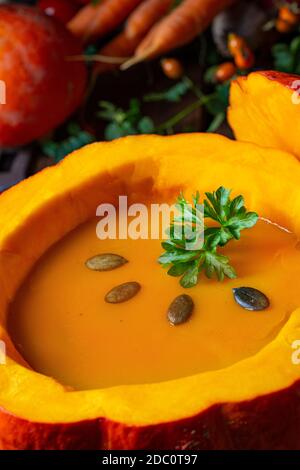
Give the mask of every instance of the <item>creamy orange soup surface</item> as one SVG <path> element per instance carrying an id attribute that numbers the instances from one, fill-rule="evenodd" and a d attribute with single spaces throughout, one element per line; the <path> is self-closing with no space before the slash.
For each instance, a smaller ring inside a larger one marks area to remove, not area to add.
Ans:
<path id="1" fill-rule="evenodd" d="M 127 384 L 159 382 L 226 367 L 256 353 L 275 337 L 294 309 L 300 305 L 300 293 L 298 285 L 300 272 L 300 253 L 295 236 L 269 223 L 260 220 L 254 228 L 244 231 L 240 241 L 230 242 L 223 250 L 237 270 L 238 279 L 221 282 L 209 280 L 202 274 L 196 287 L 187 290 L 180 287 L 178 278 L 170 277 L 156 260 L 162 252 L 160 240 L 99 240 L 96 236 L 96 220 L 90 220 L 74 230 L 49 249 L 36 265 L 19 290 L 9 312 L 9 330 L 16 346 L 31 367 L 39 372 L 53 377 L 63 384 L 79 389 L 88 389 Z M 272 305 L 268 309 L 260 312 L 247 311 L 236 304 L 231 289 L 240 286 L 256 287 L 267 295 Z M 191 319 L 185 324 L 173 327 L 167 320 L 166 313 L 169 305 L 174 298 L 186 292 L 193 298 L 195 306 Z M 99 253 L 115 253 L 123 256 L 130 261 L 120 268 L 107 272 L 90 271 L 84 264 L 87 259 Z M 141 290 L 133 299 L 120 304 L 108 304 L 103 298 L 112 287 L 128 281 L 138 281 L 141 285 Z"/>

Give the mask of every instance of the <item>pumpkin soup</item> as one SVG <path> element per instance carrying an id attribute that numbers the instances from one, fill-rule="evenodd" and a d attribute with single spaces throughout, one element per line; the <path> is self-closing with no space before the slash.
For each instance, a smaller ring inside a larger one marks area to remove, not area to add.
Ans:
<path id="1" fill-rule="evenodd" d="M 300 301 L 298 282 L 300 271 L 300 253 L 295 236 L 261 219 L 255 227 L 244 232 L 240 241 L 231 243 L 223 249 L 224 254 L 230 257 L 238 275 L 237 279 L 227 279 L 223 282 L 208 279 L 200 273 L 199 283 L 191 289 L 181 287 L 177 278 L 168 276 L 157 260 L 162 251 L 160 240 L 99 240 L 96 236 L 96 220 L 92 220 L 75 229 L 50 249 L 39 261 L 19 291 L 11 307 L 10 330 L 13 340 L 24 357 L 35 370 L 55 378 L 60 382 L 78 389 L 90 389 L 125 384 L 159 382 L 226 367 L 254 354 L 274 338 Z M 233 288 L 248 286 L 258 289 L 268 296 L 271 305 L 268 309 L 256 312 L 244 310 L 234 299 Z M 191 296 L 194 304 L 193 313 L 186 323 L 174 326 L 167 319 L 169 305 L 178 296 L 183 294 Z M 141 289 L 127 301 L 116 304 L 105 301 L 106 294 L 113 288 L 127 282 L 139 283 Z M 86 262 L 102 252 L 116 254 L 126 259 L 115 269 L 99 271 L 87 267 Z"/>

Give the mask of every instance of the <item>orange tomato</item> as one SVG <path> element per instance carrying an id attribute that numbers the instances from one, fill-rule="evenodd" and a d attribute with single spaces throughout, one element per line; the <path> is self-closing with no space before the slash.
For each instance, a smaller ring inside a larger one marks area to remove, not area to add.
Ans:
<path id="1" fill-rule="evenodd" d="M 238 68 L 239 69 L 243 70 L 251 68 L 254 64 L 255 62 L 255 58 L 253 53 L 251 49 L 247 46 L 246 46 L 234 56 L 235 63 Z"/>
<path id="2" fill-rule="evenodd" d="M 161 67 L 165 75 L 169 78 L 175 80 L 181 78 L 184 73 L 184 70 L 182 65 L 180 61 L 176 59 L 172 58 L 166 58 L 161 60 Z"/>
<path id="3" fill-rule="evenodd" d="M 292 25 L 294 25 L 298 24 L 300 19 L 300 15 L 294 12 L 287 6 L 279 8 L 279 11 L 278 18 Z"/>
<path id="4" fill-rule="evenodd" d="M 287 33 L 291 31 L 294 27 L 294 25 L 280 18 L 277 18 L 275 25 L 276 26 L 276 30 L 281 33 Z"/>
<path id="5" fill-rule="evenodd" d="M 236 65 L 232 62 L 226 62 L 218 66 L 215 75 L 216 82 L 217 81 L 221 83 L 225 82 L 231 79 L 235 74 L 237 70 Z"/>
<path id="6" fill-rule="evenodd" d="M 231 55 L 233 56 L 243 48 L 246 44 L 245 40 L 240 36 L 234 33 L 230 33 L 228 36 L 228 48 Z"/>

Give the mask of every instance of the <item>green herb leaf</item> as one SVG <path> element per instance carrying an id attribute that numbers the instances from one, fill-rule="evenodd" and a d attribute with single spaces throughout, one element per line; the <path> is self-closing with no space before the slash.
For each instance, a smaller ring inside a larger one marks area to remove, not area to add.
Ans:
<path id="1" fill-rule="evenodd" d="M 185 76 L 182 80 L 168 89 L 161 92 L 153 93 L 149 94 L 144 97 L 144 102 L 156 102 L 161 101 L 176 102 L 180 102 L 182 98 L 192 87 L 192 82 Z"/>
<path id="2" fill-rule="evenodd" d="M 153 121 L 150 117 L 146 116 L 145 116 L 143 117 L 142 117 L 138 124 L 138 128 L 139 132 L 143 134 L 147 134 L 154 133 L 155 131 L 155 127 Z"/>
<path id="3" fill-rule="evenodd" d="M 205 271 L 206 276 L 211 279 L 215 274 L 219 281 L 223 281 L 225 277 L 232 279 L 237 278 L 236 273 L 233 267 L 229 263 L 229 258 L 225 256 L 218 254 L 215 252 L 206 251 L 204 256 L 204 260 L 202 266 Z"/>
<path id="4" fill-rule="evenodd" d="M 106 140 L 112 140 L 129 135 L 146 134 L 155 133 L 155 128 L 154 123 L 150 117 L 142 115 L 140 102 L 136 99 L 131 99 L 128 110 L 124 110 L 115 106 L 114 104 L 106 101 L 100 101 L 99 105 L 100 109 L 97 116 L 109 122 L 104 131 Z"/>
<path id="5" fill-rule="evenodd" d="M 182 263 L 175 265 L 174 265 L 168 270 L 168 274 L 171 276 L 176 277 L 182 276 L 189 268 L 190 267 L 190 263 L 188 262 L 184 263 Z"/>
<path id="6" fill-rule="evenodd" d="M 296 36 L 298 37 L 293 38 L 290 44 L 280 43 L 275 44 L 272 48 L 272 53 L 274 61 L 274 65 L 275 69 L 281 71 L 289 73 L 293 73 L 300 74 L 300 36 Z"/>
<path id="7" fill-rule="evenodd" d="M 218 85 L 217 85 L 214 92 L 210 95 L 206 95 L 205 99 L 204 104 L 208 112 L 214 116 L 218 115 L 221 113 L 227 114 L 226 113 L 229 103 L 230 82 Z"/>
<path id="8" fill-rule="evenodd" d="M 218 68 L 218 65 L 214 65 L 207 68 L 204 74 L 204 80 L 206 83 L 213 84 L 216 82 L 215 75 L 216 77 L 216 72 Z"/>
<path id="9" fill-rule="evenodd" d="M 279 44 L 275 44 L 272 48 L 272 56 L 273 54 L 275 68 L 280 71 L 287 72 L 291 72 L 293 71 L 293 67 L 294 61 L 292 52 L 290 50 L 289 46 L 286 44 L 277 43 Z"/>
<path id="10" fill-rule="evenodd" d="M 219 112 L 219 113 L 215 115 L 212 121 L 206 131 L 207 132 L 211 133 L 215 133 L 223 123 L 225 121 L 226 117 L 226 113 L 224 112 Z"/>
<path id="11" fill-rule="evenodd" d="M 54 159 L 55 162 L 59 162 L 61 160 L 67 155 L 72 152 L 88 144 L 93 142 L 95 140 L 94 136 L 86 131 L 82 130 L 77 123 L 72 122 L 67 126 L 68 137 L 61 141 L 56 141 L 48 139 L 41 141 L 41 147 L 44 154 Z"/>
<path id="12" fill-rule="evenodd" d="M 244 199 L 241 195 L 231 200 L 230 195 L 231 191 L 221 186 L 216 192 L 210 193 L 206 193 L 207 200 L 204 201 L 204 215 L 206 218 L 210 218 L 217 222 L 222 226 L 219 229 L 219 245 L 224 246 L 231 238 L 239 239 L 241 230 L 248 228 L 250 228 L 255 225 L 258 219 L 258 215 L 253 212 L 247 212 L 246 208 L 244 205 Z"/>
<path id="13" fill-rule="evenodd" d="M 162 248 L 166 251 L 157 259 L 161 265 L 168 268 L 168 274 L 175 277 L 182 276 L 180 282 L 181 286 L 188 288 L 195 286 L 198 282 L 201 271 L 209 278 L 215 277 L 222 282 L 226 277 L 232 279 L 236 277 L 235 269 L 230 264 L 229 258 L 219 253 L 217 248 L 225 246 L 230 240 L 240 238 L 242 230 L 253 227 L 259 218 L 255 212 L 248 212 L 245 206 L 243 196 L 239 195 L 233 199 L 230 198 L 231 190 L 221 186 L 216 191 L 204 193 L 206 197 L 203 202 L 204 210 L 204 218 L 213 220 L 214 225 L 207 227 L 202 224 L 197 210 L 200 202 L 200 196 L 198 192 L 193 198 L 193 205 L 189 204 L 182 193 L 178 196 L 176 206 L 180 213 L 179 216 L 175 216 L 168 231 L 169 239 L 162 242 Z M 204 239 L 203 245 L 200 249 L 189 250 L 187 243 L 193 241 L 194 243 Z M 199 231 L 194 231 L 196 226 Z"/>
<path id="14" fill-rule="evenodd" d="M 197 251 L 186 251 L 178 249 L 170 253 L 169 251 L 161 255 L 158 260 L 160 264 L 171 264 L 171 263 L 175 264 L 189 261 L 194 260 L 198 253 Z"/>
<path id="15" fill-rule="evenodd" d="M 190 268 L 186 270 L 185 274 L 182 277 L 180 281 L 180 285 L 185 288 L 189 288 L 193 287 L 198 283 L 199 271 L 199 266 L 198 262 L 194 262 Z"/>

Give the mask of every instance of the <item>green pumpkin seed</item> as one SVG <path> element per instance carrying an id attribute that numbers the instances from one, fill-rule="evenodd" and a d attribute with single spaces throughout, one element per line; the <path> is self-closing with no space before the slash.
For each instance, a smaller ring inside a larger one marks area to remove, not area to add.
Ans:
<path id="1" fill-rule="evenodd" d="M 167 313 L 167 317 L 169 321 L 172 325 L 179 325 L 184 323 L 188 321 L 192 313 L 194 307 L 194 303 L 192 299 L 189 295 L 184 294 L 175 298 L 170 305 Z"/>
<path id="2" fill-rule="evenodd" d="M 128 262 L 128 260 L 121 256 L 116 254 L 108 253 L 103 253 L 105 254 L 100 254 L 88 259 L 85 264 L 86 264 L 87 268 L 88 268 L 95 271 L 109 271 L 120 267 L 126 263 Z"/>
<path id="3" fill-rule="evenodd" d="M 127 282 L 122 284 L 115 287 L 108 292 L 105 297 L 105 301 L 109 303 L 121 303 L 129 300 L 136 295 L 139 291 L 141 287 L 139 283 L 137 282 Z"/>
<path id="4" fill-rule="evenodd" d="M 234 288 L 233 293 L 235 301 L 243 308 L 252 311 L 259 311 L 264 310 L 268 308 L 270 304 L 270 302 L 268 298 L 265 294 L 258 290 L 254 288 L 248 287 L 242 287 L 238 288 Z"/>

